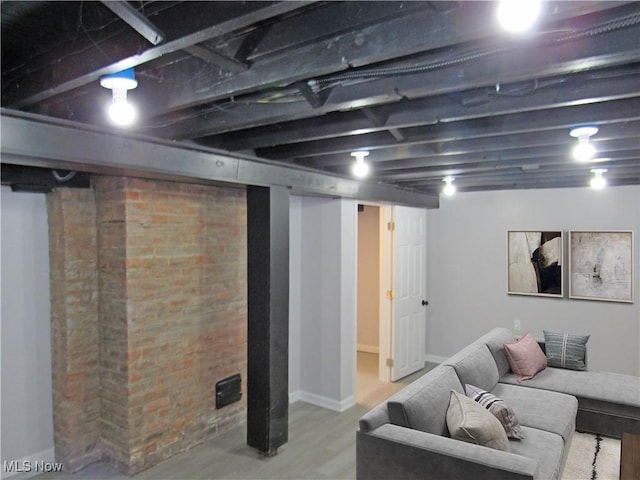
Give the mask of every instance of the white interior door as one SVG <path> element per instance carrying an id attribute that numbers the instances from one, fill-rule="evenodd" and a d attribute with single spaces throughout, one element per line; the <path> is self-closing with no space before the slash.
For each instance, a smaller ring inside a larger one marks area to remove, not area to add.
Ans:
<path id="1" fill-rule="evenodd" d="M 426 210 L 422 209 L 396 206 L 394 210 L 395 229 L 393 270 L 394 286 L 394 295 L 392 321 L 392 380 L 395 381 L 424 367 L 426 309 L 422 302 L 426 300 Z"/>

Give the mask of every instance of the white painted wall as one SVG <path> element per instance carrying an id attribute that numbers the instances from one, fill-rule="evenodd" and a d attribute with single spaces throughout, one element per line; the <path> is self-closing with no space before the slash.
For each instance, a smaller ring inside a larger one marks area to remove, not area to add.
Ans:
<path id="1" fill-rule="evenodd" d="M 300 248 L 299 277 L 298 289 L 292 280 L 291 296 L 300 296 L 299 326 L 295 326 L 297 319 L 292 315 L 290 319 L 293 326 L 291 330 L 299 340 L 299 348 L 290 348 L 290 363 L 299 362 L 299 387 L 297 392 L 293 391 L 290 398 L 302 400 L 335 410 L 342 411 L 355 403 L 356 348 L 356 269 L 357 204 L 354 200 L 303 197 L 292 200 L 292 204 L 300 201 L 300 216 L 292 209 L 291 238 L 297 241 L 297 234 L 292 231 L 299 228 L 299 247 L 292 242 L 292 276 L 297 274 L 294 249 Z M 291 391 L 295 388 L 293 379 L 290 386 Z M 291 341 L 296 342 L 292 335 Z"/>
<path id="2" fill-rule="evenodd" d="M 427 357 L 432 360 L 447 357 L 492 328 L 500 326 L 514 329 L 514 320 L 521 320 L 521 334 L 530 330 L 535 337 L 543 338 L 543 329 L 580 334 L 589 334 L 588 355 L 590 369 L 640 375 L 640 211 L 640 186 L 625 186 L 596 191 L 586 188 L 459 193 L 452 197 L 441 196 L 439 210 L 428 210 L 428 268 L 429 306 L 427 325 Z M 511 295 L 506 295 L 506 230 L 634 230 L 634 304 Z"/>
<path id="3" fill-rule="evenodd" d="M 299 400 L 300 382 L 300 325 L 301 307 L 300 303 L 301 263 L 301 235 L 302 201 L 301 197 L 290 196 L 290 276 L 289 280 L 290 284 L 289 307 L 289 387 L 290 403 Z"/>
<path id="4" fill-rule="evenodd" d="M 51 365 L 49 265 L 48 226 L 45 195 L 40 194 L 14 193 L 7 187 L 1 187 L 1 318 L 0 322 L 1 354 L 1 460 L 54 461 Z M 2 478 L 10 476 L 3 471 Z"/>

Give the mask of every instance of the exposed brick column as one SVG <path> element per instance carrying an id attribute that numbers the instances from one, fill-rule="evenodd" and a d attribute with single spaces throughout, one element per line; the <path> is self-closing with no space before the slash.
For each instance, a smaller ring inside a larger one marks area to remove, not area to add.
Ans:
<path id="1" fill-rule="evenodd" d="M 118 177 L 93 177 L 94 190 L 57 190 L 50 198 L 54 358 L 54 372 L 56 445 L 61 459 L 72 472 L 101 457 L 130 476 L 237 425 L 246 419 L 247 375 L 247 231 L 246 195 L 245 190 Z M 215 383 L 238 372 L 242 375 L 242 400 L 216 409 Z"/>
<path id="2" fill-rule="evenodd" d="M 130 439 L 128 341 L 126 274 L 126 238 L 125 179 L 118 177 L 94 177 L 93 182 L 95 186 L 97 206 L 97 234 L 99 277 L 100 365 L 101 405 L 101 437 L 106 459 L 119 470 L 129 473 L 130 455 Z"/>
<path id="3" fill-rule="evenodd" d="M 93 190 L 60 188 L 47 195 L 50 246 L 53 401 L 55 453 L 57 461 L 63 462 L 65 471 L 74 472 L 101 458 L 99 421 L 100 409 L 98 306 L 97 253 L 96 242 L 96 210 Z"/>
<path id="4" fill-rule="evenodd" d="M 129 365 L 130 461 L 128 473 L 136 473 L 237 425 L 246 419 L 246 380 L 247 372 L 246 199 L 244 190 L 128 178 L 125 182 L 126 214 L 126 279 Z M 215 382 L 236 373 L 243 375 L 243 401 L 219 409 L 215 405 Z"/>

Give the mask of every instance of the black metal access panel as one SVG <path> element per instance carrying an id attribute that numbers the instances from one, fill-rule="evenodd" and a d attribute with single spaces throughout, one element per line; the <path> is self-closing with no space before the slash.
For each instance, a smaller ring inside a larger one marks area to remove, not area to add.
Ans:
<path id="1" fill-rule="evenodd" d="M 289 191 L 283 187 L 251 187 L 247 187 L 248 274 L 248 345 L 247 444 L 268 456 L 275 455 L 278 448 L 288 441 L 288 348 L 289 300 Z"/>

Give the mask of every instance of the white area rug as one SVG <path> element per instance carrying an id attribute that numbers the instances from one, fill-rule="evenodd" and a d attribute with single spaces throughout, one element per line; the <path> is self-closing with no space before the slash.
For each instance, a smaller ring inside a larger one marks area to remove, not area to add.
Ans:
<path id="1" fill-rule="evenodd" d="M 599 436 L 591 434 L 575 432 L 561 480 L 619 480 L 620 464 L 621 440 Z"/>

